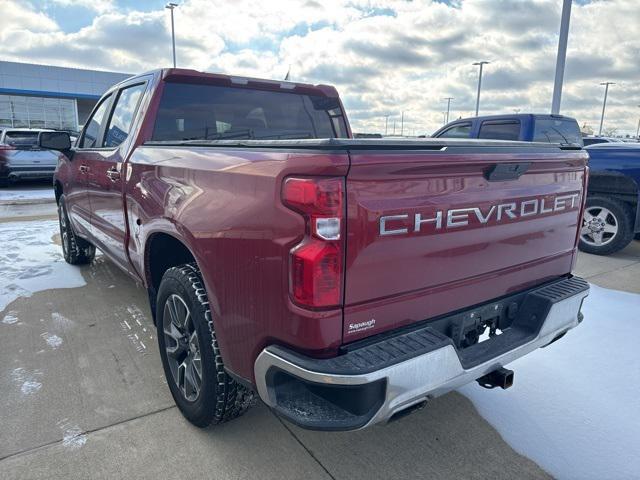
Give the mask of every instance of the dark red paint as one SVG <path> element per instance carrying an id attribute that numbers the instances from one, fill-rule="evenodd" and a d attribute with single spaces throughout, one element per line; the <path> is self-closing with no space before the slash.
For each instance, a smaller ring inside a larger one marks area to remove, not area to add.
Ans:
<path id="1" fill-rule="evenodd" d="M 570 272 L 574 257 L 580 208 L 502 225 L 474 225 L 454 231 L 387 237 L 378 236 L 378 216 L 448 208 L 481 207 L 505 200 L 573 192 L 583 193 L 585 178 L 585 154 L 577 151 L 530 158 L 491 154 L 466 155 L 368 152 L 353 154 L 293 150 L 193 147 L 143 146 L 150 138 L 162 88 L 162 76 L 182 81 L 229 84 L 230 77 L 180 70 L 169 70 L 147 75 L 148 88 L 128 139 L 116 150 L 77 150 L 72 161 L 63 160 L 55 176 L 67 198 L 74 230 L 92 241 L 123 269 L 149 287 L 148 244 L 156 234 L 168 234 L 180 240 L 192 253 L 202 271 L 214 317 L 218 338 L 227 367 L 242 377 L 253 380 L 253 365 L 258 352 L 271 343 L 285 344 L 311 355 L 333 355 L 343 343 L 504 295 Z M 289 254 L 305 235 L 305 218 L 282 203 L 282 181 L 288 176 L 303 177 L 324 176 L 346 178 L 344 307 L 313 310 L 293 304 L 289 289 Z M 532 161 L 532 168 L 518 180 L 490 184 L 482 176 L 483 166 L 508 161 Z M 349 335 L 348 324 L 375 320 L 374 328 Z M 332 87 L 303 85 L 299 91 L 338 95 Z M 245 88 L 279 89 L 279 84 L 251 80 Z M 115 179 L 107 176 L 108 169 L 120 173 Z M 137 77 L 114 88 L 141 81 Z"/>

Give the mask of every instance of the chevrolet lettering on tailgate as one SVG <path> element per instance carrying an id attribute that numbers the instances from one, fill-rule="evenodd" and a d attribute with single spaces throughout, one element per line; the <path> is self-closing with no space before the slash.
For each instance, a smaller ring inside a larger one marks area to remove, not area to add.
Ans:
<path id="1" fill-rule="evenodd" d="M 423 226 L 432 226 L 436 230 L 462 227 L 470 225 L 470 220 L 475 217 L 481 225 L 487 224 L 492 220 L 496 223 L 511 221 L 579 208 L 579 192 L 560 196 L 540 198 L 535 198 L 494 205 L 487 208 L 473 207 L 445 210 L 437 210 L 434 214 L 426 215 L 417 212 L 413 216 L 413 226 L 411 230 L 407 227 L 399 227 L 410 218 L 410 214 L 400 214 L 379 217 L 379 232 L 381 236 L 396 235 L 421 232 Z"/>

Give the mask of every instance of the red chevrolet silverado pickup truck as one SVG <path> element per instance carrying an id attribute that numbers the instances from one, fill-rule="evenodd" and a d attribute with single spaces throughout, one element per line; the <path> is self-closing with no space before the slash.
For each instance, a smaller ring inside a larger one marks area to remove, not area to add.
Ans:
<path id="1" fill-rule="evenodd" d="M 353 139 L 338 93 L 331 87 L 212 74 L 169 68 L 134 77 L 112 87 L 99 101 L 74 147 L 64 132 L 42 132 L 40 146 L 61 151 L 54 181 L 65 260 L 74 265 L 91 262 L 98 247 L 108 258 L 147 288 L 157 332 L 160 354 L 171 393 L 184 416 L 198 427 L 223 422 L 243 414 L 256 396 L 283 417 L 305 428 L 332 430 L 358 429 L 405 414 L 433 398 L 474 380 L 487 387 L 510 387 L 513 373 L 503 365 L 563 336 L 582 320 L 581 305 L 590 287 L 572 274 L 587 178 L 586 155 L 580 148 L 548 144 L 448 139 Z"/>

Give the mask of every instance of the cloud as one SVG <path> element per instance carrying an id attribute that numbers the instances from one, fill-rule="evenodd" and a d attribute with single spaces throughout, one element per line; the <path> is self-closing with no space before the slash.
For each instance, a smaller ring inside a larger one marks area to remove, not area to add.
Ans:
<path id="1" fill-rule="evenodd" d="M 484 70 L 481 113 L 503 113 L 515 110 L 545 112 L 550 110 L 560 18 L 560 1 L 470 0 L 449 2 L 388 0 L 283 0 L 276 2 L 238 0 L 231 6 L 225 0 L 184 0 L 175 11 L 178 65 L 189 68 L 282 79 L 291 65 L 292 80 L 334 84 L 341 94 L 356 131 L 382 131 L 385 115 L 391 115 L 390 123 L 404 112 L 405 126 L 416 133 L 429 133 L 441 126 L 446 97 L 453 96 L 451 118 L 474 114 L 478 69 L 470 64 L 481 59 L 492 61 Z M 76 31 L 69 31 L 65 18 L 53 17 L 24 2 L 5 0 L 0 31 L 4 59 L 136 73 L 171 64 L 170 19 L 162 4 L 149 11 L 118 6 L 118 0 L 49 0 L 59 5 L 93 10 L 93 22 Z M 640 20 L 640 10 L 635 0 L 573 2 L 562 113 L 576 117 L 580 123 L 598 125 L 603 92 L 601 81 L 612 81 L 605 124 L 625 133 L 635 133 L 640 103 L 640 39 L 636 33 Z"/>

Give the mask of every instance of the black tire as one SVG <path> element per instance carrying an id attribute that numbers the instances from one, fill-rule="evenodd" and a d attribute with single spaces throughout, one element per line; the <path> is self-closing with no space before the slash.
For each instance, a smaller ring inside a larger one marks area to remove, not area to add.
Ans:
<path id="1" fill-rule="evenodd" d="M 190 263 L 168 269 L 163 276 L 158 291 L 156 307 L 156 321 L 158 342 L 165 375 L 174 401 L 185 418 L 197 427 L 203 428 L 213 424 L 220 424 L 238 417 L 247 411 L 254 402 L 254 395 L 252 391 L 241 385 L 226 373 L 217 340 L 207 295 L 201 275 L 195 263 Z M 196 354 L 200 360 L 200 376 L 199 391 L 195 394 L 195 389 L 187 386 L 184 380 L 187 376 L 187 371 L 192 371 L 190 377 L 197 380 L 197 368 L 190 370 L 190 365 L 194 364 Z M 189 315 L 184 315 L 185 322 L 173 322 L 173 315 L 179 317 L 175 304 L 171 305 L 177 298 L 182 301 L 184 306 L 188 308 Z M 168 333 L 175 325 L 177 334 L 183 335 L 182 343 L 175 340 L 176 333 Z M 197 355 L 189 339 L 197 335 Z M 169 341 L 169 349 L 175 350 L 170 354 L 166 348 Z"/>
<path id="2" fill-rule="evenodd" d="M 75 234 L 69 221 L 66 205 L 65 196 L 62 194 L 58 201 L 58 211 L 61 240 L 64 258 L 67 263 L 74 265 L 88 264 L 95 258 L 95 247 L 89 242 L 79 237 Z"/>
<path id="3" fill-rule="evenodd" d="M 580 250 L 589 253 L 599 255 L 607 255 L 618 251 L 624 248 L 630 243 L 634 236 L 633 227 L 633 219 L 634 217 L 632 209 L 625 203 L 616 199 L 603 196 L 591 196 L 586 199 L 585 216 L 583 220 L 579 246 Z M 600 244 L 597 244 L 597 238 L 592 231 L 598 230 L 598 220 L 602 228 L 613 228 L 615 225 L 616 233 L 604 233 Z M 589 214 L 602 213 L 603 209 L 607 211 L 604 219 L 587 220 Z M 596 222 L 594 227 L 592 222 Z"/>

